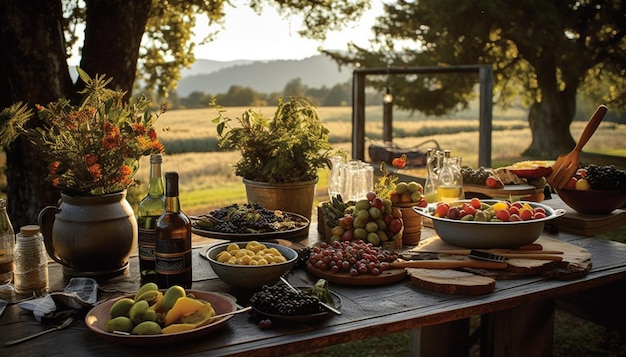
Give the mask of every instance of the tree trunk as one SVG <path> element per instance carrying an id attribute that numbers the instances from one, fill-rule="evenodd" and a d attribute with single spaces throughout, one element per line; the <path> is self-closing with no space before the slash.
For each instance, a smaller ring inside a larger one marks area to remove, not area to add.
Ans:
<path id="1" fill-rule="evenodd" d="M 0 53 L 0 107 L 4 108 L 17 101 L 44 105 L 61 97 L 71 98 L 76 92 L 70 76 L 67 63 L 63 30 L 62 2 L 58 0 L 30 0 L 26 1 L 0 0 L 0 45 L 3 49 Z M 150 10 L 151 0 L 132 1 L 120 0 L 88 0 L 86 35 L 82 54 L 81 65 L 90 75 L 103 74 L 114 78 L 113 87 L 127 91 L 130 96 L 135 75 L 139 46 Z M 21 138 L 6 148 L 7 164 L 6 168 L 8 211 L 14 225 L 18 228 L 23 225 L 35 223 L 39 211 L 46 205 L 56 205 L 60 196 L 50 183 L 44 180 L 47 173 L 46 163 L 42 162 L 31 145 Z M 36 118 L 30 124 L 37 125 Z"/>
<path id="2" fill-rule="evenodd" d="M 525 156 L 555 160 L 559 155 L 567 153 L 572 150 L 576 143 L 572 137 L 570 130 L 570 126 L 573 120 L 575 113 L 575 107 L 576 103 L 575 92 L 569 91 L 557 92 L 546 90 L 542 87 L 542 100 L 533 104 L 529 110 L 528 119 L 531 130 L 532 140 L 530 147 L 522 154 Z"/>
<path id="3" fill-rule="evenodd" d="M 68 97 L 73 91 L 71 78 L 67 67 L 62 28 L 62 14 L 61 1 L 38 0 L 24 1 L 2 0 L 0 6 L 0 44 L 3 49 L 0 53 L 1 70 L 0 75 L 0 106 L 4 108 L 18 101 L 44 105 L 61 97 Z M 47 173 L 46 164 L 41 161 L 38 154 L 26 140 L 19 138 L 6 149 L 6 165 L 8 212 L 17 231 L 21 225 L 36 223 L 37 214 L 43 206 L 56 203 L 58 196 L 50 184 L 43 179 Z"/>
<path id="4" fill-rule="evenodd" d="M 87 0 L 87 13 L 85 33 L 85 38 L 80 67 L 92 76 L 96 74 L 106 74 L 107 78 L 114 78 L 110 86 L 114 89 L 127 90 L 126 100 L 130 98 L 135 79 L 140 45 L 151 8 L 151 0 Z"/>

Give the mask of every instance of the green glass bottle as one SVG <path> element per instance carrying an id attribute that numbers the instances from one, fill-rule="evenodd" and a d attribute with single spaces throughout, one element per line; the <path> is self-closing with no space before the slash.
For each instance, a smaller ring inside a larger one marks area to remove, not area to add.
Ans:
<path id="1" fill-rule="evenodd" d="M 156 222 L 163 212 L 165 205 L 165 201 L 164 186 L 161 172 L 162 154 L 154 154 L 150 156 L 150 178 L 148 186 L 148 193 L 141 201 L 138 206 L 138 213 L 137 217 L 138 227 L 138 237 L 139 265 L 142 284 L 149 282 L 156 282 L 155 259 L 154 255 L 156 238 Z"/>

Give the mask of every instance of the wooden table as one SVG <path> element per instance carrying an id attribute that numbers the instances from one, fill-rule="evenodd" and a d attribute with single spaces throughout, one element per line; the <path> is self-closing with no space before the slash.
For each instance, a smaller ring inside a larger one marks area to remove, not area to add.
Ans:
<path id="1" fill-rule="evenodd" d="M 9 305 L 0 319 L 0 354 L 8 356 L 58 355 L 69 356 L 151 356 L 160 355 L 175 356 L 200 354 L 214 356 L 236 355 L 275 356 L 307 351 L 327 346 L 411 329 L 416 332 L 414 348 L 424 356 L 439 355 L 462 355 L 467 353 L 470 336 L 468 322 L 470 317 L 481 315 L 480 343 L 482 355 L 551 355 L 554 302 L 559 297 L 612 283 L 626 280 L 626 244 L 561 233 L 554 237 L 585 248 L 592 253 L 593 268 L 585 277 L 566 281 L 546 279 L 536 276 L 521 279 L 497 281 L 495 293 L 478 296 L 463 296 L 442 294 L 421 290 L 413 286 L 408 279 L 388 285 L 359 287 L 334 284 L 330 288 L 342 297 L 342 315 L 315 323 L 274 324 L 272 329 L 264 330 L 247 314 L 236 315 L 221 329 L 201 338 L 171 346 L 130 346 L 111 343 L 87 329 L 82 321 L 76 322 L 68 329 L 51 333 L 12 347 L 3 347 L 5 342 L 49 328 L 36 322 L 30 313 L 22 310 L 15 305 Z M 245 305 L 248 297 L 235 291 L 215 277 L 207 261 L 199 255 L 214 241 L 209 239 L 194 248 L 194 289 L 229 293 L 235 295 L 241 305 Z M 131 257 L 129 270 L 123 275 L 101 282 L 101 299 L 113 296 L 112 292 L 129 293 L 136 291 L 139 286 L 137 257 Z M 51 291 L 61 291 L 69 280 L 63 276 L 60 264 L 52 263 L 49 266 Z M 318 279 L 303 270 L 295 270 L 287 278 L 296 285 L 312 284 Z M 309 236 L 299 244 L 314 244 L 320 239 L 313 224 Z M 423 228 L 423 238 L 434 233 L 428 228 Z M 20 297 L 0 295 L 0 298 L 11 301 Z"/>

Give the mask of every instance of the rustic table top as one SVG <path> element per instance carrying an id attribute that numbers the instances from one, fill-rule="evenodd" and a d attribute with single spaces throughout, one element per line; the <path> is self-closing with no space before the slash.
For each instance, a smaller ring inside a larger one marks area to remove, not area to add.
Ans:
<path id="1" fill-rule="evenodd" d="M 20 356 L 45 355 L 84 356 L 108 356 L 113 355 L 153 356 L 157 353 L 170 356 L 203 354 L 213 356 L 244 355 L 253 351 L 256 356 L 284 355 L 370 337 L 379 336 L 419 327 L 430 326 L 513 308 L 531 302 L 553 299 L 572 293 L 626 279 L 626 245 L 616 242 L 562 233 L 550 236 L 587 249 L 592 255 L 592 268 L 585 276 L 567 280 L 547 279 L 541 276 L 531 276 L 518 279 L 498 280 L 494 293 L 477 296 L 451 295 L 422 290 L 412 285 L 408 278 L 398 282 L 377 286 L 357 286 L 333 284 L 330 288 L 342 298 L 341 314 L 322 321 L 275 323 L 271 329 L 260 329 L 255 318 L 245 313 L 234 316 L 220 329 L 194 340 L 163 346 L 131 346 L 110 342 L 88 329 L 83 321 L 74 322 L 70 328 L 50 333 L 31 341 L 4 348 L 3 343 L 50 328 L 35 321 L 32 314 L 10 303 L 0 320 L 0 343 L 3 355 Z M 227 293 L 236 296 L 239 304 L 245 306 L 249 297 L 235 291 L 216 277 L 209 264 L 201 255 L 215 241 L 207 239 L 194 246 L 193 256 L 193 289 Z M 137 291 L 140 284 L 138 274 L 138 259 L 134 255 L 125 274 L 100 282 L 102 290 L 98 298 L 102 300 Z M 62 266 L 53 262 L 49 264 L 51 291 L 62 291 L 70 279 L 63 276 Z M 311 285 L 318 279 L 301 268 L 289 273 L 288 280 L 295 285 Z M 293 244 L 312 245 L 319 242 L 316 225 L 312 225 L 308 238 Z M 13 295 L 0 294 L 0 298 L 13 302 L 21 298 Z M 422 230 L 423 238 L 434 234 L 432 230 L 426 227 Z"/>

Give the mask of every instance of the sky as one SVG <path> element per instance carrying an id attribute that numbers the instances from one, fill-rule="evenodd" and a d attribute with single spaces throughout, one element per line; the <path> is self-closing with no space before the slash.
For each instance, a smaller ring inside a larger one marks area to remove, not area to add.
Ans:
<path id="1" fill-rule="evenodd" d="M 329 33 L 328 38 L 325 42 L 315 41 L 301 38 L 297 33 L 302 23 L 301 18 L 284 19 L 272 8 L 267 6 L 260 16 L 246 6 L 233 7 L 227 4 L 225 8 L 225 26 L 217 36 L 216 40 L 202 46 L 197 46 L 195 52 L 196 59 L 207 59 L 219 61 L 244 60 L 255 60 L 292 59 L 297 60 L 310 57 L 319 54 L 318 47 L 328 50 L 346 50 L 348 42 L 353 42 L 361 46 L 368 47 L 368 41 L 374 36 L 371 29 L 375 21 L 375 17 L 382 13 L 382 2 L 373 1 L 372 8 L 364 14 L 360 21 L 340 32 Z M 196 37 L 206 33 L 207 29 L 202 26 L 207 20 L 198 19 L 197 23 L 201 25 L 195 29 Z"/>

